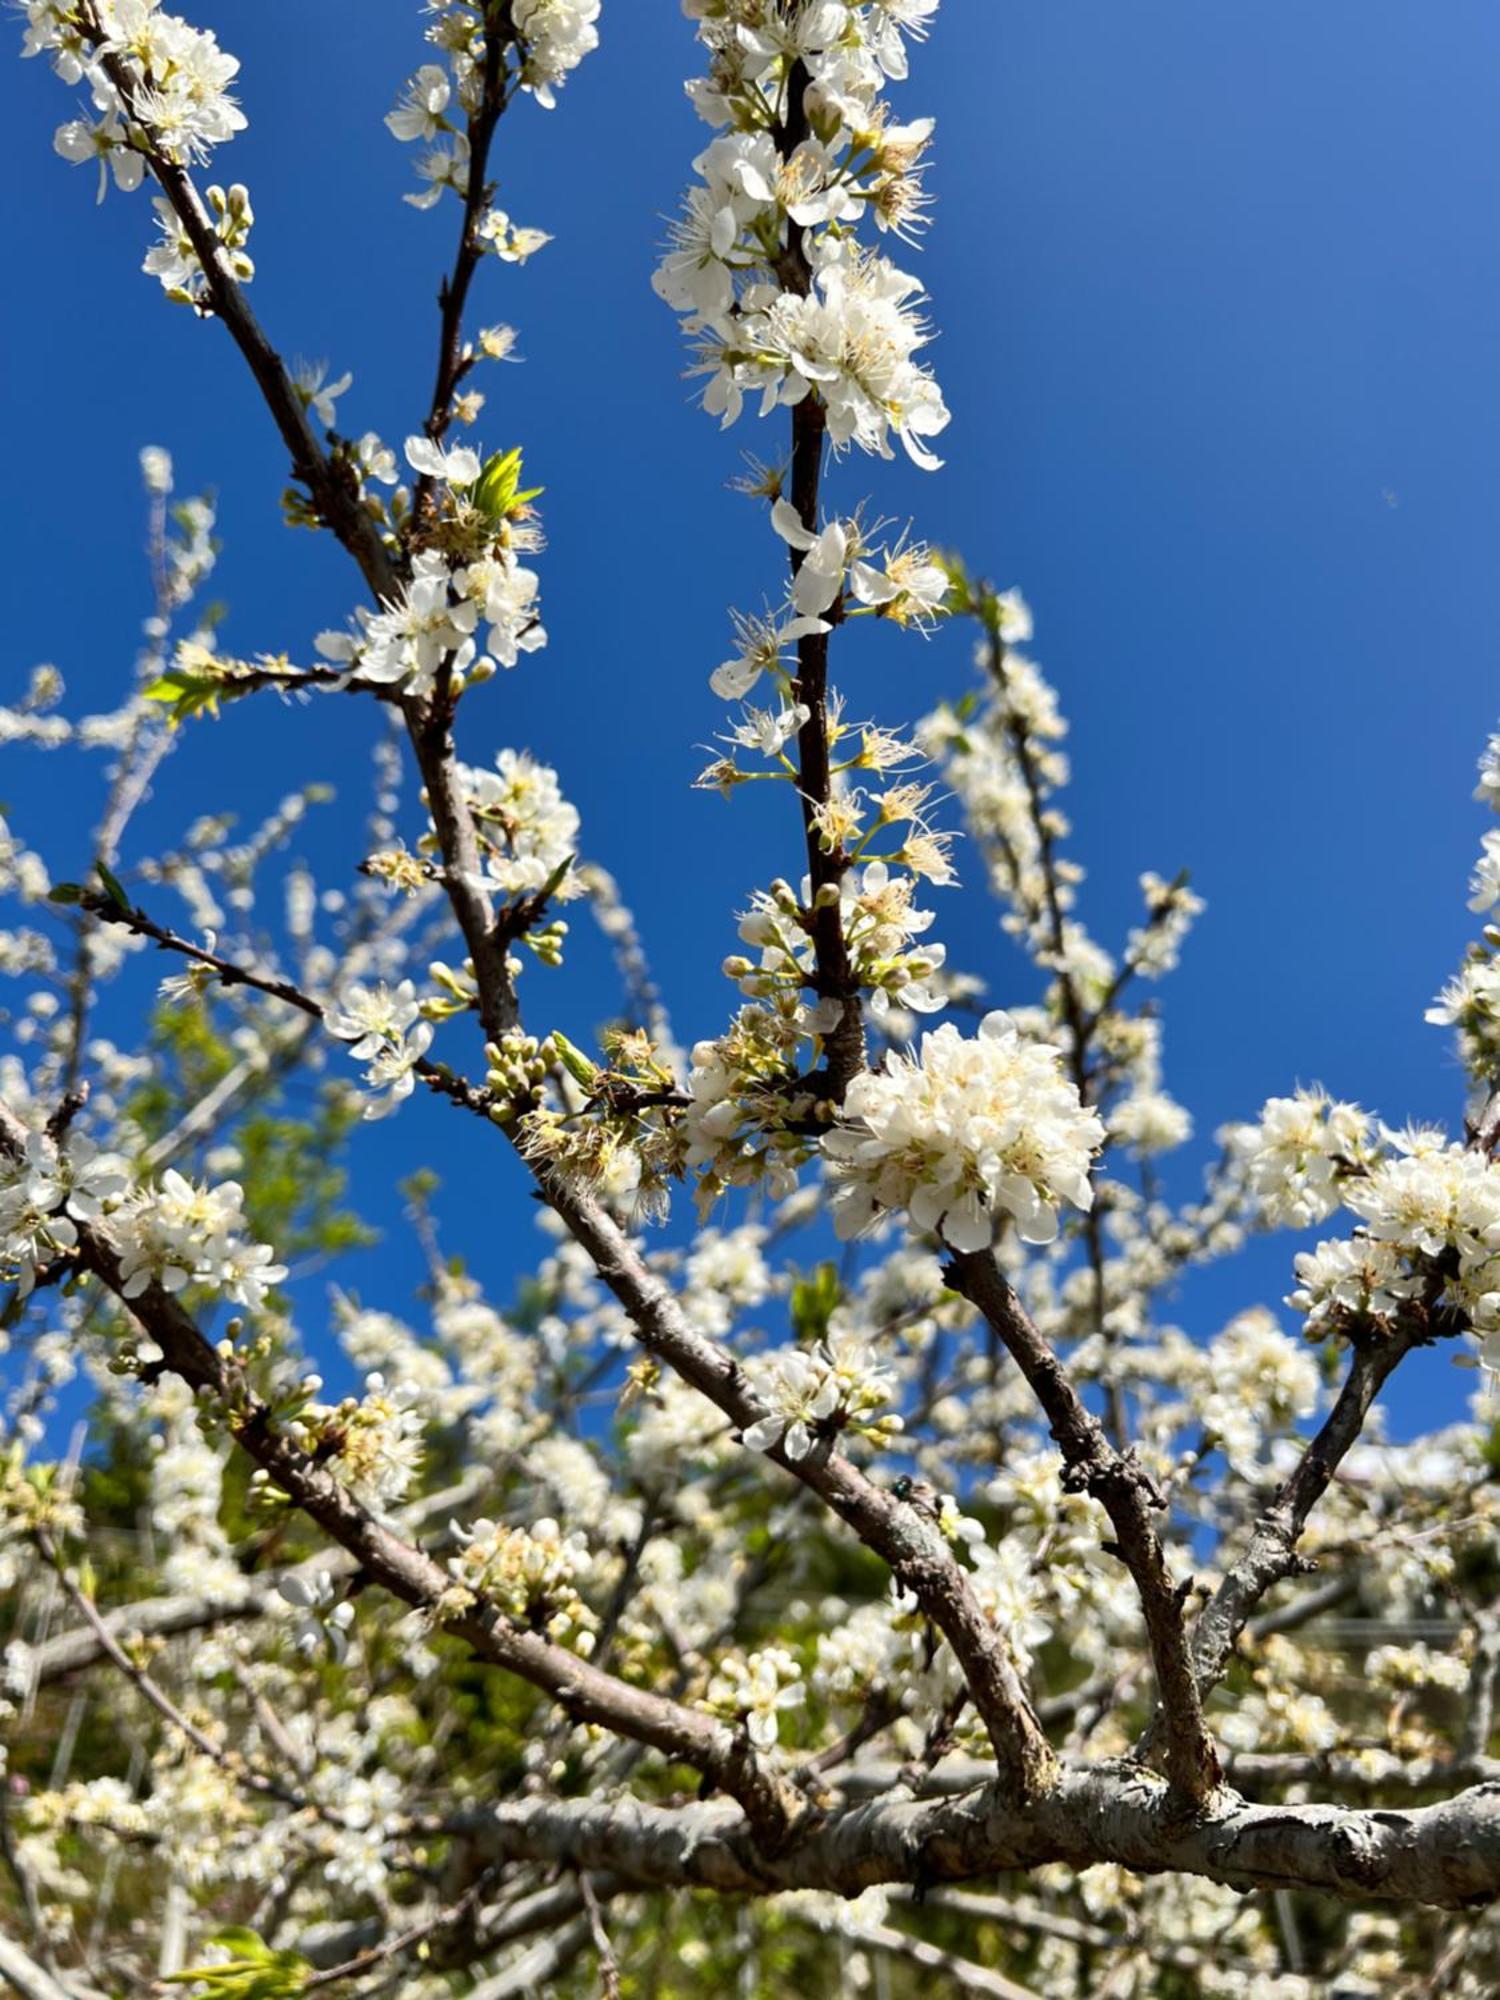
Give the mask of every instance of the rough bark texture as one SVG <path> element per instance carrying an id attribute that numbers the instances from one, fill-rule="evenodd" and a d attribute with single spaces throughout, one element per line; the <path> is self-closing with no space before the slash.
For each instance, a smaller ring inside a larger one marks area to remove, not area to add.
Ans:
<path id="1" fill-rule="evenodd" d="M 851 1895 L 879 1883 L 937 1884 L 1061 1861 L 1078 1868 L 1109 1859 L 1141 1873 L 1183 1871 L 1242 1889 L 1289 1887 L 1321 1890 L 1349 1900 L 1413 1901 L 1450 1909 L 1487 1902 L 1500 1893 L 1500 1785 L 1480 1785 L 1440 1805 L 1405 1811 L 1347 1811 L 1326 1805 L 1256 1806 L 1222 1791 L 1206 1811 L 1185 1816 L 1168 1785 L 1135 1765 L 1064 1771 L 1048 1794 L 1026 1806 L 1005 1805 L 991 1785 L 942 1802 L 890 1799 L 835 1812 L 806 1829 L 773 1860 L 760 1853 L 732 1806 L 712 1804 L 674 1809 L 624 1802 L 523 1801 L 468 1815 L 461 1825 L 488 1860 L 546 1860 L 562 1866 L 608 1869 L 620 1879 L 654 1887 L 695 1885 L 738 1896 L 810 1887 Z"/>

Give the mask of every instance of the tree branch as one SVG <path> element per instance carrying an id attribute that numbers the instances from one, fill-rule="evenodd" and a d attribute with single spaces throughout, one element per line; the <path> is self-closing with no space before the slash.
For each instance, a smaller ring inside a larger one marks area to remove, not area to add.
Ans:
<path id="1" fill-rule="evenodd" d="M 376 525 L 361 503 L 356 478 L 327 455 L 313 430 L 306 409 L 282 363 L 247 304 L 243 291 L 224 263 L 218 238 L 190 173 L 148 146 L 142 148 L 146 163 L 192 243 L 206 280 L 209 303 L 248 363 L 290 455 L 293 476 L 307 485 L 320 516 L 354 557 L 375 595 L 383 600 L 394 594 L 400 582 Z M 113 54 L 101 56 L 102 66 L 139 131 L 149 135 L 150 121 L 141 117 L 133 72 Z M 104 32 L 88 7 L 79 9 L 84 31 L 97 44 Z"/>
<path id="2" fill-rule="evenodd" d="M 123 1298 L 118 1253 L 106 1227 L 88 1223 L 79 1226 L 79 1261 L 116 1295 L 161 1349 L 168 1368 L 225 1412 L 231 1436 L 301 1510 L 354 1557 L 362 1570 L 403 1602 L 432 1611 L 453 1582 L 442 1565 L 377 1520 L 331 1474 L 274 1428 L 269 1411 L 252 1397 L 237 1365 L 205 1341 L 179 1301 L 156 1283 L 129 1300 Z M 518 1627 L 481 1600 L 471 1609 L 442 1621 L 444 1629 L 468 1642 L 479 1657 L 514 1674 L 557 1700 L 576 1721 L 598 1724 L 694 1767 L 735 1797 L 772 1846 L 800 1806 L 791 1786 L 771 1773 L 743 1739 L 733 1737 L 713 1718 L 618 1680 L 532 1631 Z M 25 1143 L 25 1127 L 0 1102 L 0 1147 L 15 1155 Z"/>
<path id="3" fill-rule="evenodd" d="M 473 359 L 463 350 L 463 320 L 470 286 L 484 252 L 478 230 L 493 191 L 486 179 L 489 151 L 495 129 L 509 102 L 505 51 L 515 35 L 509 0 L 504 1 L 486 22 L 480 105 L 467 122 L 468 163 L 460 238 L 452 273 L 444 278 L 439 293 L 441 328 L 436 380 L 424 431 L 431 440 L 440 443 L 452 422 L 454 396 Z M 431 474 L 422 474 L 414 490 L 413 507 L 414 519 L 422 525 L 430 514 L 434 484 Z"/>
<path id="4" fill-rule="evenodd" d="M 140 908 L 123 906 L 96 891 L 86 890 L 79 895 L 79 907 L 100 920 L 157 943 L 158 947 L 181 955 L 213 972 L 223 987 L 247 986 L 290 1006 L 321 1025 L 327 1026 L 327 1008 L 293 983 L 272 974 L 261 973 L 196 944 L 157 924 Z M 414 1073 L 437 1094 L 487 1120 L 496 1100 L 489 1092 L 466 1081 L 444 1065 L 419 1056 L 413 1065 Z"/>
<path id="5" fill-rule="evenodd" d="M 1371 1332 L 1360 1336 L 1354 1345 L 1349 1371 L 1334 1408 L 1254 1527 L 1244 1552 L 1227 1571 L 1210 1601 L 1199 1614 L 1192 1631 L 1192 1662 L 1201 1696 L 1206 1697 L 1221 1677 L 1239 1637 L 1256 1606 L 1270 1589 L 1299 1570 L 1312 1567 L 1296 1554 L 1296 1546 L 1314 1506 L 1328 1488 L 1341 1461 L 1358 1438 L 1381 1387 L 1410 1350 L 1428 1338 L 1426 1330 L 1413 1324 L 1385 1336 Z"/>
<path id="6" fill-rule="evenodd" d="M 713 1803 L 677 1808 L 585 1800 L 512 1802 L 462 1816 L 461 1827 L 484 1858 L 605 1869 L 642 1887 L 705 1887 L 723 1894 L 756 1895 L 807 1887 L 851 1895 L 883 1882 L 930 1885 L 1061 1862 L 1078 1869 L 1108 1860 L 1139 1873 L 1182 1872 L 1245 1890 L 1291 1886 L 1353 1901 L 1414 1902 L 1448 1909 L 1480 1904 L 1500 1895 L 1500 1786 L 1480 1785 L 1440 1805 L 1407 1810 L 1348 1811 L 1325 1805 L 1256 1806 L 1220 1790 L 1197 1816 L 1185 1817 L 1173 1789 L 1136 1765 L 1063 1770 L 1055 1786 L 1026 1805 L 1006 1804 L 993 1785 L 927 1804 L 899 1799 L 852 1806 L 809 1823 L 772 1859 L 760 1852 L 733 1808 Z"/>
<path id="7" fill-rule="evenodd" d="M 1064 1487 L 1093 1495 L 1105 1506 L 1118 1539 L 1117 1553 L 1133 1577 L 1142 1609 L 1157 1683 L 1158 1712 L 1166 1738 L 1166 1767 L 1175 1789 L 1186 1799 L 1199 1804 L 1211 1794 L 1220 1776 L 1217 1757 L 1205 1723 L 1185 1632 L 1183 1602 L 1188 1586 L 1175 1583 L 1151 1515 L 1165 1504 L 1145 1472 L 1130 1455 L 1117 1452 L 1083 1404 L 1065 1368 L 1025 1312 L 990 1251 L 955 1255 L 944 1271 L 947 1284 L 975 1305 L 1005 1344 L 1040 1403 L 1065 1460 Z"/>
<path id="8" fill-rule="evenodd" d="M 830 1449 L 793 1460 L 779 1446 L 764 1455 L 816 1493 L 886 1563 L 949 1642 L 987 1728 L 1005 1781 L 1023 1797 L 1048 1782 L 1052 1756 L 1003 1638 L 981 1608 L 964 1571 L 941 1533 L 918 1509 L 873 1484 L 845 1457 Z M 600 1277 L 625 1309 L 641 1343 L 711 1401 L 742 1431 L 765 1414 L 732 1354 L 694 1330 L 669 1288 L 648 1269 L 624 1234 L 602 1206 L 544 1172 L 538 1177 L 548 1199 L 591 1258 Z"/>
<path id="9" fill-rule="evenodd" d="M 827 702 L 829 634 L 812 632 L 797 641 L 798 666 L 793 689 L 795 701 L 808 709 L 808 718 L 798 733 L 798 777 L 810 887 L 810 917 L 819 996 L 842 1002 L 842 1018 L 825 1040 L 829 1093 L 840 1102 L 850 1082 L 865 1067 L 865 1041 L 858 989 L 851 966 L 838 890 L 850 861 L 841 844 L 826 845 L 816 823 L 818 813 L 833 797 Z M 811 392 L 792 411 L 791 503 L 808 533 L 817 536 L 826 423 L 822 401 Z M 782 157 L 789 157 L 809 135 L 804 96 L 810 80 L 804 64 L 794 63 L 787 81 L 785 124 L 773 134 Z M 811 289 L 811 270 L 798 226 L 788 223 L 790 243 L 783 262 L 789 288 L 804 295 Z M 790 565 L 794 579 L 806 557 L 793 549 Z M 819 890 L 831 890 L 831 900 L 820 905 Z"/>
<path id="10" fill-rule="evenodd" d="M 14 1942 L 0 1932 L 0 1975 L 23 2000 L 80 2000 L 79 1990 L 63 1984 L 34 1961 Z"/>

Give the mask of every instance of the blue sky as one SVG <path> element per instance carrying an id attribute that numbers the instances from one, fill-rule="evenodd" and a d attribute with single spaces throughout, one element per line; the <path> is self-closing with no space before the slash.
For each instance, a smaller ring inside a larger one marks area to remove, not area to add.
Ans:
<path id="1" fill-rule="evenodd" d="M 936 223 L 919 265 L 942 336 L 931 354 L 954 412 L 942 473 L 847 460 L 832 492 L 903 517 L 1032 600 L 1040 658 L 1073 720 L 1075 846 L 1091 869 L 1084 910 L 1106 943 L 1134 920 L 1139 871 L 1187 866 L 1210 906 L 1164 999 L 1169 1079 L 1202 1137 L 1176 1177 L 1187 1192 L 1216 1126 L 1298 1081 L 1318 1081 L 1387 1115 L 1457 1118 L 1463 1084 L 1445 1037 L 1420 1016 L 1471 935 L 1463 888 L 1483 824 L 1470 798 L 1474 757 L 1500 714 L 1493 631 L 1500 360 L 1500 15 L 1488 0 L 1339 0 L 1203 7 L 1172 0 L 948 0 L 901 103 L 938 116 Z M 733 603 L 756 605 L 779 571 L 777 546 L 727 486 L 744 449 L 774 455 L 781 437 L 750 418 L 723 436 L 691 405 L 674 318 L 648 290 L 656 244 L 704 135 L 680 91 L 696 60 L 688 26 L 667 0 L 606 0 L 602 42 L 549 115 L 524 102 L 501 129 L 500 203 L 557 239 L 525 269 L 483 273 L 477 312 L 518 326 L 524 368 L 489 371 L 483 444 L 521 443 L 546 495 L 545 611 L 552 645 L 476 698 L 462 725 L 473 762 L 510 742 L 559 764 L 592 852 L 621 878 L 686 1041 L 721 1024 L 733 997 L 717 971 L 747 891 L 799 862 L 786 796 L 723 801 L 688 790 L 722 710 L 707 689 Z M 105 704 L 126 684 L 145 600 L 136 450 L 150 440 L 173 451 L 182 487 L 219 489 L 230 646 L 308 657 L 311 635 L 348 614 L 357 579 L 332 543 L 279 526 L 284 459 L 222 332 L 169 305 L 137 266 L 152 231 L 144 196 L 93 201 L 92 176 L 51 156 L 51 134 L 75 95 L 14 59 L 0 68 L 10 306 L 0 337 L 13 474 L 5 484 L 4 687 L 50 658 L 78 701 Z M 249 182 L 256 208 L 254 302 L 280 348 L 355 371 L 340 427 L 398 438 L 417 427 L 431 380 L 437 276 L 450 255 L 456 213 L 404 207 L 412 162 L 380 120 L 422 50 L 417 7 L 359 0 L 264 0 L 196 11 L 240 57 L 249 128 L 215 170 Z M 251 705 L 191 737 L 138 827 L 145 845 L 208 806 L 268 807 L 292 782 L 331 777 L 342 795 L 300 846 L 334 882 L 359 858 L 370 724 L 351 703 L 296 716 Z M 835 669 L 856 711 L 902 721 L 969 683 L 966 644 L 857 633 Z M 0 790 L 32 844 L 79 863 L 95 798 L 34 753 L 10 752 Z M 488 1200 L 512 1185 L 499 1163 L 451 1195 L 452 1236 L 500 1286 L 528 1251 L 527 1220 L 495 1230 Z M 1002 1003 L 1032 992 L 979 895 L 945 893 L 938 930 Z M 1196 1331 L 1288 1287 L 1286 1238 L 1185 1290 L 1180 1317 Z M 391 1174 L 452 1140 L 452 1117 L 428 1104 L 372 1138 L 357 1175 L 365 1205 L 392 1220 Z M 590 947 L 529 1004 L 574 1030 L 599 1017 L 597 953 Z M 1455 1409 L 1464 1381 L 1435 1356 L 1414 1371 L 1397 1428 Z M 399 1306 L 416 1264 L 398 1228 L 357 1276 L 364 1295 Z"/>

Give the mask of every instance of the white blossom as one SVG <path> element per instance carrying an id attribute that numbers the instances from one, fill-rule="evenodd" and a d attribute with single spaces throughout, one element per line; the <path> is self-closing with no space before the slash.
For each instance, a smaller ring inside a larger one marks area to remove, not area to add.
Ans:
<path id="1" fill-rule="evenodd" d="M 1092 1204 L 1091 1161 L 1105 1134 L 1098 1115 L 1082 1106 L 1053 1046 L 1021 1037 L 1008 1014 L 987 1015 L 976 1038 L 966 1039 L 948 1024 L 924 1036 L 916 1056 L 896 1056 L 885 1074 L 870 1073 L 855 1079 L 846 1097 L 841 1124 L 822 1141 L 837 1183 L 834 1214 L 840 1236 L 858 1235 L 883 1210 L 905 1211 L 916 1228 L 938 1230 L 956 1251 L 980 1250 L 992 1242 L 1003 1215 L 1013 1216 L 1023 1241 L 1048 1242 L 1058 1233 L 1058 1209 L 1064 1201 L 1085 1210 Z"/>
<path id="2" fill-rule="evenodd" d="M 1355 1105 L 1340 1102 L 1317 1090 L 1303 1090 L 1291 1097 L 1268 1099 L 1258 1122 L 1231 1128 L 1222 1136 L 1241 1166 L 1265 1220 L 1273 1226 L 1304 1227 L 1328 1217 L 1339 1205 L 1344 1173 L 1362 1160 L 1369 1132 L 1369 1117 Z"/>

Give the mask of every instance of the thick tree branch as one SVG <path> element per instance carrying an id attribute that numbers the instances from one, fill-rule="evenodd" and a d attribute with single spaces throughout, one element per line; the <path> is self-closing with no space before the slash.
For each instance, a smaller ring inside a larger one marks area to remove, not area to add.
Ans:
<path id="1" fill-rule="evenodd" d="M 1065 1770 L 1051 1789 L 1026 1805 L 1007 1805 L 991 1785 L 951 1799 L 922 1803 L 898 1799 L 853 1806 L 808 1824 L 774 1860 L 759 1852 L 734 1809 L 713 1803 L 676 1809 L 588 1800 L 513 1802 L 463 1816 L 462 1829 L 486 1860 L 550 1861 L 559 1866 L 603 1868 L 642 1887 L 702 1886 L 725 1894 L 758 1895 L 791 1888 L 815 1888 L 851 1895 L 880 1882 L 932 1885 L 1061 1862 L 1080 1869 L 1107 1860 L 1143 1874 L 1180 1871 L 1243 1890 L 1286 1887 L 1321 1891 L 1349 1901 L 1415 1902 L 1450 1909 L 1487 1902 L 1500 1893 L 1500 1786 L 1480 1785 L 1442 1804 L 1409 1810 L 1350 1811 L 1324 1805 L 1256 1806 L 1222 1790 L 1197 1815 L 1185 1816 L 1174 1791 L 1137 1765 Z"/>
<path id="2" fill-rule="evenodd" d="M 1186 1637 L 1183 1609 L 1187 1586 L 1175 1583 L 1151 1515 L 1165 1505 L 1142 1467 L 1110 1445 L 1100 1424 L 1086 1409 L 1064 1367 L 1026 1313 L 990 1251 L 956 1255 L 944 1271 L 948 1284 L 975 1305 L 1006 1346 L 1040 1403 L 1065 1460 L 1064 1486 L 1096 1497 L 1106 1509 L 1118 1539 L 1117 1553 L 1133 1577 L 1142 1609 L 1157 1682 L 1158 1711 L 1166 1739 L 1166 1767 L 1175 1789 L 1190 1801 L 1200 1802 L 1211 1794 L 1219 1778 L 1218 1761 L 1205 1723 Z"/>

